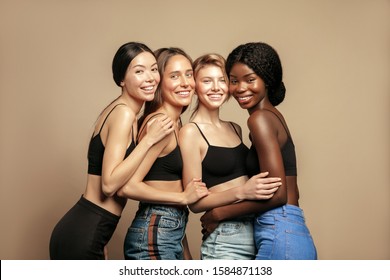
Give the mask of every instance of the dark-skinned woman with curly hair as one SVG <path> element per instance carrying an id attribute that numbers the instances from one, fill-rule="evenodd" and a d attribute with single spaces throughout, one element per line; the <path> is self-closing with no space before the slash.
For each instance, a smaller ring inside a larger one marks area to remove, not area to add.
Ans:
<path id="1" fill-rule="evenodd" d="M 206 231 L 212 231 L 216 223 L 240 215 L 255 214 L 254 235 L 257 252 L 256 259 L 274 260 L 279 259 L 317 259 L 317 252 L 311 235 L 306 225 L 303 211 L 298 204 L 299 194 L 297 180 L 297 169 L 295 149 L 291 134 L 282 113 L 275 107 L 284 100 L 286 90 L 283 81 L 283 74 L 281 62 L 278 53 L 267 43 L 256 42 L 239 45 L 227 56 L 226 69 L 229 79 L 229 91 L 241 107 L 249 112 L 247 123 L 250 133 L 251 147 L 246 160 L 246 166 L 249 176 L 265 171 L 269 171 L 269 176 L 281 178 L 282 184 L 269 200 L 245 201 L 231 205 L 213 209 L 201 218 Z"/>

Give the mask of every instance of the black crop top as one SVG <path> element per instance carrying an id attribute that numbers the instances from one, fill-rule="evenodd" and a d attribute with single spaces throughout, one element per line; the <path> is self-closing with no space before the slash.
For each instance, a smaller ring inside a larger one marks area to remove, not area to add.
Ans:
<path id="1" fill-rule="evenodd" d="M 278 115 L 272 111 L 268 110 L 276 115 L 281 122 L 286 132 L 288 137 L 286 142 L 281 149 L 281 153 L 283 161 L 285 173 L 286 176 L 297 176 L 297 172 L 296 159 L 295 149 L 293 141 L 287 129 L 282 121 Z M 248 171 L 249 176 L 257 175 L 260 171 L 259 162 L 257 152 L 255 147 L 252 143 L 246 161 L 246 167 Z"/>
<path id="2" fill-rule="evenodd" d="M 210 145 L 208 141 L 197 124 L 193 122 L 197 127 L 208 146 L 207 152 L 202 162 L 202 181 L 206 183 L 207 188 L 210 188 L 214 186 L 234 179 L 243 176 L 248 175 L 245 167 L 245 160 L 248 152 L 248 148 L 244 145 L 241 138 L 240 138 L 241 142 L 238 146 L 230 148 L 231 147 L 223 147 Z M 231 124 L 238 137 L 240 137 L 236 130 L 233 124 Z"/>
<path id="3" fill-rule="evenodd" d="M 122 103 L 116 105 L 107 115 L 98 133 L 94 136 L 92 135 L 89 145 L 88 152 L 88 174 L 97 175 L 102 176 L 102 169 L 103 157 L 105 149 L 100 134 L 103 127 L 107 119 L 113 110 L 119 105 L 127 105 Z M 133 151 L 136 145 L 135 146 L 134 136 L 132 132 L 132 141 L 130 145 L 127 149 L 125 154 L 125 158 Z"/>
<path id="4" fill-rule="evenodd" d="M 158 157 L 153 164 L 146 176 L 144 177 L 144 181 L 174 181 L 182 179 L 182 172 L 183 164 L 180 149 L 177 140 L 176 132 L 175 135 L 177 145 L 174 150 L 173 150 L 168 154 L 162 157 Z M 160 114 L 156 114 L 151 117 L 148 121 L 155 116 Z"/>

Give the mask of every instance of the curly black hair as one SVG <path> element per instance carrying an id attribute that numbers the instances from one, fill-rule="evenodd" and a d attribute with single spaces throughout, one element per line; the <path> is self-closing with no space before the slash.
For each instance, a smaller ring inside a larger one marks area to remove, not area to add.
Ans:
<path id="1" fill-rule="evenodd" d="M 283 72 L 281 62 L 278 53 L 268 44 L 261 42 L 252 42 L 240 45 L 233 50 L 228 56 L 226 62 L 226 72 L 229 76 L 233 65 L 238 62 L 246 65 L 250 68 L 263 80 L 268 91 L 268 97 L 272 105 L 276 106 L 284 100 L 286 89 L 282 81 L 283 77 Z"/>

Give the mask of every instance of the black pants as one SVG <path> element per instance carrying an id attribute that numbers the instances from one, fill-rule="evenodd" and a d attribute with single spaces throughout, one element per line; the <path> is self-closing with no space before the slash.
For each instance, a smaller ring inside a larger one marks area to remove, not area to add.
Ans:
<path id="1" fill-rule="evenodd" d="M 81 197 L 79 201 L 72 207 L 56 225 L 52 233 L 50 241 L 50 259 L 55 260 L 83 260 L 104 259 L 104 247 L 111 238 L 121 217 L 115 215 L 95 204 Z"/>

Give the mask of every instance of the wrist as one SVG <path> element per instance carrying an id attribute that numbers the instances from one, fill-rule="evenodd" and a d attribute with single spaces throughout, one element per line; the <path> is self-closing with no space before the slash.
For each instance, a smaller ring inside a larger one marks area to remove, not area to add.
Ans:
<path id="1" fill-rule="evenodd" d="M 184 206 L 188 205 L 188 200 L 185 192 L 181 192 L 180 194 L 179 192 L 180 196 L 178 196 L 179 200 L 178 199 L 178 204 Z"/>
<path id="2" fill-rule="evenodd" d="M 242 187 L 237 187 L 233 188 L 235 192 L 234 195 L 235 193 L 235 197 L 237 201 L 245 200 L 246 198 L 244 194 L 243 189 Z"/>
<path id="3" fill-rule="evenodd" d="M 143 139 L 144 141 L 144 142 L 148 148 L 152 147 L 155 143 L 151 137 L 147 134 L 142 138 L 141 143 Z"/>
<path id="4" fill-rule="evenodd" d="M 213 214 L 213 217 L 214 221 L 218 222 L 218 223 L 224 219 L 223 215 L 220 210 L 216 208 L 212 210 Z"/>

